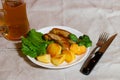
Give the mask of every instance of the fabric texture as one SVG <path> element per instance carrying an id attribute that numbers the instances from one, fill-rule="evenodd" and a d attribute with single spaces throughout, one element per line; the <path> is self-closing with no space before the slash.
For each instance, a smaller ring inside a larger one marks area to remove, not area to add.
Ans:
<path id="1" fill-rule="evenodd" d="M 110 34 L 111 35 L 115 33 L 119 33 L 118 34 L 116 38 L 112 43 L 108 50 L 105 53 L 99 62 L 95 67 L 91 74 L 87 76 L 82 74 L 80 71 L 80 69 L 85 59 L 81 62 L 78 64 L 68 68 L 55 70 L 53 69 L 48 69 L 38 66 L 34 64 L 25 56 L 21 53 L 20 49 L 19 44 L 15 42 L 9 41 L 1 37 L 0 38 L 0 80 L 26 80 L 24 79 L 31 80 L 119 80 L 120 78 L 120 0 L 26 0 L 27 8 L 27 13 L 31 29 L 33 28 L 37 30 L 48 26 L 53 26 L 57 25 L 62 26 L 67 26 L 76 29 L 85 34 L 89 35 L 92 41 L 93 41 L 93 45 L 90 49 L 90 51 L 95 47 L 100 33 L 104 31 Z M 2 5 L 0 2 L 0 6 Z M 1 19 L 1 14 L 0 17 Z"/>

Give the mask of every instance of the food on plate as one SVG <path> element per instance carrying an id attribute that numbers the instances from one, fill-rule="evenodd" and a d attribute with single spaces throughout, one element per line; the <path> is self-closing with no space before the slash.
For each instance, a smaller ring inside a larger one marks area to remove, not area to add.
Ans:
<path id="1" fill-rule="evenodd" d="M 86 47 L 84 45 L 80 46 L 78 44 L 74 43 L 75 44 L 71 44 L 70 49 L 70 51 L 78 55 L 80 55 L 86 52 Z"/>
<path id="2" fill-rule="evenodd" d="M 75 56 L 76 57 L 74 53 L 68 50 L 64 50 L 63 49 L 62 54 L 65 54 L 65 61 L 68 63 L 73 62 L 71 61 L 75 60 Z"/>
<path id="3" fill-rule="evenodd" d="M 75 44 L 71 44 L 70 49 L 70 51 L 76 54 L 79 50 L 79 48 L 78 44 L 74 43 Z"/>
<path id="4" fill-rule="evenodd" d="M 75 53 L 76 55 L 80 55 L 85 53 L 87 51 L 85 46 L 83 45 L 81 46 L 79 46 L 78 52 Z"/>
<path id="5" fill-rule="evenodd" d="M 65 61 L 65 56 L 67 55 L 63 54 L 59 54 L 61 55 L 58 55 L 54 57 L 51 58 L 52 65 L 53 63 L 55 66 L 59 66 L 61 64 Z"/>
<path id="6" fill-rule="evenodd" d="M 51 55 L 53 57 L 57 55 L 61 54 L 62 47 L 57 43 L 52 43 L 48 45 L 47 49 L 47 53 Z"/>
<path id="7" fill-rule="evenodd" d="M 60 44 L 61 45 L 63 49 L 69 49 L 70 45 L 69 41 L 67 41 L 69 40 L 65 38 L 56 34 L 51 33 L 47 33 L 46 35 L 45 33 L 45 39 L 48 40 L 51 38 L 51 40 L 53 40 Z M 49 36 L 49 39 L 46 39 L 48 38 Z M 47 38 L 46 37 L 47 34 Z"/>
<path id="8" fill-rule="evenodd" d="M 50 54 L 45 54 L 43 55 L 37 56 L 36 59 L 41 62 L 46 63 L 50 63 L 51 61 L 51 59 Z"/>
<path id="9" fill-rule="evenodd" d="M 72 34 L 69 34 L 70 41 L 71 40 L 75 42 L 79 41 L 78 40 L 77 36 L 76 35 L 71 33 Z"/>
<path id="10" fill-rule="evenodd" d="M 92 42 L 89 37 L 90 36 L 84 35 L 82 36 L 80 36 L 77 42 L 77 43 L 79 46 L 83 45 L 87 47 L 88 47 L 92 46 Z"/>
<path id="11" fill-rule="evenodd" d="M 61 29 L 57 28 L 53 28 L 53 29 L 48 32 L 49 33 L 44 34 L 40 32 L 38 32 L 34 29 L 31 29 L 27 35 L 26 37 L 22 37 L 22 49 L 21 49 L 24 54 L 33 58 L 40 62 L 47 64 L 51 63 L 56 66 L 58 66 L 62 64 L 63 62 L 68 64 L 73 62 L 76 58 L 76 56 L 79 56 L 85 53 L 86 52 L 88 47 L 92 46 L 92 42 L 89 37 L 90 36 L 84 35 L 78 37 L 74 34 L 66 30 Z"/>
<path id="12" fill-rule="evenodd" d="M 40 55 L 46 54 L 46 50 L 47 46 L 52 42 L 50 41 L 46 41 L 42 38 L 43 36 L 43 34 L 39 32 L 35 32 L 37 31 L 34 29 L 33 29 L 28 32 L 30 33 L 28 33 L 26 38 L 24 37 L 22 37 L 22 49 L 21 49 L 24 54 L 30 56 L 30 57 L 35 58 Z"/>
<path id="13" fill-rule="evenodd" d="M 55 34 L 68 38 L 68 37 L 70 33 L 70 32 L 67 31 L 62 29 L 54 28 L 49 32 Z"/>

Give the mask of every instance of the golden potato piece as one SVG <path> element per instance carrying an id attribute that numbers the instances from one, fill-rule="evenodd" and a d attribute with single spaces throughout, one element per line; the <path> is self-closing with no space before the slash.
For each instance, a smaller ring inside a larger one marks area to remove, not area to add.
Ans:
<path id="1" fill-rule="evenodd" d="M 80 55 L 86 52 L 86 50 L 87 50 L 85 46 L 79 46 L 78 52 L 75 53 L 78 55 Z"/>
<path id="2" fill-rule="evenodd" d="M 44 54 L 46 55 L 41 55 L 37 57 L 37 60 L 44 63 L 50 63 L 51 61 L 51 59 L 50 54 Z"/>
<path id="3" fill-rule="evenodd" d="M 69 51 L 70 50 L 63 50 L 62 53 L 63 54 L 67 55 L 65 57 L 65 61 L 68 63 L 72 62 L 75 58 L 75 54 L 74 53 Z"/>
<path id="4" fill-rule="evenodd" d="M 70 51 L 76 54 L 79 50 L 79 48 L 78 44 L 74 43 L 75 44 L 71 44 L 70 49 Z"/>
<path id="5" fill-rule="evenodd" d="M 51 55 L 52 57 L 57 55 L 60 54 L 61 54 L 62 47 L 58 44 L 56 43 L 52 43 L 48 45 L 47 49 L 47 53 Z"/>
<path id="6" fill-rule="evenodd" d="M 84 46 L 77 46 L 79 45 L 75 43 L 70 46 L 70 51 L 78 55 L 80 55 L 86 52 L 86 47 Z"/>
<path id="7" fill-rule="evenodd" d="M 65 60 L 65 56 L 67 55 L 62 54 L 61 55 L 57 55 L 57 56 L 51 58 L 51 61 L 53 65 L 58 66 L 64 62 Z"/>

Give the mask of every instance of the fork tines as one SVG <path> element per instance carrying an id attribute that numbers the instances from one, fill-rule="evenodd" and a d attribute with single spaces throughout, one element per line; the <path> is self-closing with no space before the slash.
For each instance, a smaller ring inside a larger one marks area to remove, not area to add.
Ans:
<path id="1" fill-rule="evenodd" d="M 106 42 L 108 38 L 108 33 L 104 32 L 100 34 L 102 35 L 99 36 L 99 41 Z"/>

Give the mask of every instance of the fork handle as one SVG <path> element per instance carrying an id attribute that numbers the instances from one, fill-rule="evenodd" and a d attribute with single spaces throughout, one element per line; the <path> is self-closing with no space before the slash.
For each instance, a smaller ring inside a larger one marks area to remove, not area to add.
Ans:
<path id="1" fill-rule="evenodd" d="M 102 57 L 103 53 L 102 53 L 98 51 L 97 51 L 94 56 L 95 57 L 92 57 L 86 66 L 82 68 L 84 69 L 81 70 L 82 73 L 86 75 L 90 74 L 90 73 L 93 69 L 100 59 Z"/>

